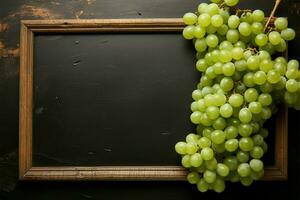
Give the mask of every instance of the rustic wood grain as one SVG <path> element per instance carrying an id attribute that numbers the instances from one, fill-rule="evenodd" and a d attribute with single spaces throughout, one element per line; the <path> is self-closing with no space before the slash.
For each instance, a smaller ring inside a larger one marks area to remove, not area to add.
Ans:
<path id="1" fill-rule="evenodd" d="M 33 38 L 35 32 L 42 32 L 69 33 L 78 32 L 82 33 L 97 32 L 162 32 L 166 31 L 171 32 L 181 32 L 184 26 L 182 19 L 173 18 L 171 19 L 108 19 L 86 20 L 23 20 L 21 23 L 21 51 L 20 74 L 20 127 L 19 134 L 20 138 L 19 143 L 20 152 L 19 167 L 19 178 L 22 180 L 186 180 L 187 170 L 179 166 L 146 166 L 142 167 L 132 166 L 117 167 L 111 166 L 79 167 L 75 166 L 71 167 L 32 167 L 32 127 L 33 85 Z M 277 115 L 275 147 L 275 166 L 266 166 L 264 180 L 287 180 L 287 150 L 288 146 L 287 142 L 288 138 L 287 129 L 287 108 L 283 108 Z"/>

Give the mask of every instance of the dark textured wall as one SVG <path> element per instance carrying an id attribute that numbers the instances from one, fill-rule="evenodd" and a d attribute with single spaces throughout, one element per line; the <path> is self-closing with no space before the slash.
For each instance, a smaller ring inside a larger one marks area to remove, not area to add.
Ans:
<path id="1" fill-rule="evenodd" d="M 212 193 L 200 194 L 195 188 L 183 182 L 91 182 L 69 183 L 37 183 L 17 182 L 18 120 L 19 48 L 19 27 L 21 19 L 89 18 L 130 18 L 181 17 L 184 12 L 194 10 L 201 0 L 54 0 L 50 1 L 44 0 L 0 0 L 0 7 L 0 191 L 0 199 L 30 199 L 34 200 L 71 199 L 156 199 L 182 200 L 187 199 L 242 199 L 273 199 L 282 198 L 294 200 L 300 199 L 300 175 L 299 171 L 300 165 L 299 155 L 300 151 L 300 136 L 298 132 L 300 126 L 298 122 L 299 112 L 291 111 L 289 115 L 289 180 L 284 182 L 259 182 L 248 188 L 243 187 L 237 184 L 228 186 L 227 191 L 220 195 Z M 289 57 L 299 59 L 300 31 L 300 23 L 299 18 L 300 4 L 298 0 L 283 0 L 277 15 L 289 16 L 290 25 L 294 27 L 298 34 L 296 41 L 289 45 Z M 259 8 L 269 12 L 273 4 L 274 0 L 241 0 L 244 7 Z"/>

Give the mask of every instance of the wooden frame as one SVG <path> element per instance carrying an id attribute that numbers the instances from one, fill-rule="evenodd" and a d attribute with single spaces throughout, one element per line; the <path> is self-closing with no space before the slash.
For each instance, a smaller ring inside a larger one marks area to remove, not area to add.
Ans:
<path id="1" fill-rule="evenodd" d="M 36 167 L 32 166 L 32 121 L 33 99 L 33 52 L 34 34 L 42 32 L 45 33 L 86 33 L 95 32 L 99 33 L 104 32 L 181 32 L 184 26 L 182 19 L 105 19 L 101 20 L 26 20 L 21 22 L 21 50 L 20 73 L 20 107 L 19 130 L 19 178 L 22 180 L 185 180 L 187 171 L 183 168 L 179 166 L 142 166 L 144 167 L 130 166 L 119 167 L 109 166 L 81 167 Z M 288 146 L 287 125 L 287 109 L 282 109 L 277 116 L 276 130 L 275 165 L 266 167 L 265 175 L 263 180 L 283 180 L 287 179 L 287 150 Z"/>

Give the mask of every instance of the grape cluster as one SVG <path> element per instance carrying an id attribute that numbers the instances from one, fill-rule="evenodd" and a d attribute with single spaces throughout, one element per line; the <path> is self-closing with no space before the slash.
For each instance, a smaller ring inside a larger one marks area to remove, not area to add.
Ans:
<path id="1" fill-rule="evenodd" d="M 284 102 L 293 108 L 300 109 L 300 79 L 299 64 L 297 60 L 287 61 L 282 53 L 286 51 L 288 41 L 293 40 L 295 36 L 295 31 L 288 27 L 288 19 L 280 17 L 271 25 L 266 21 L 264 12 L 260 10 L 240 10 L 232 7 L 238 5 L 238 0 L 212 0 L 211 4 L 201 3 L 196 14 L 187 12 L 182 18 L 186 26 L 183 31 L 183 38 L 193 41 L 197 53 L 196 69 L 202 74 L 196 90 L 192 93 L 193 101 L 191 105 L 192 113 L 190 117 L 191 122 L 197 125 L 196 132 L 188 134 L 185 141 L 178 142 L 175 146 L 176 152 L 182 156 L 181 164 L 190 171 L 186 179 L 192 184 L 196 184 L 199 191 L 204 192 L 211 190 L 218 192 L 223 192 L 225 188 L 225 181 L 238 182 L 246 186 L 251 185 L 253 181 L 261 178 L 264 174 L 264 164 L 262 158 L 268 147 L 264 139 L 268 136 L 268 130 L 263 127 L 264 123 L 276 112 L 278 103 Z"/>

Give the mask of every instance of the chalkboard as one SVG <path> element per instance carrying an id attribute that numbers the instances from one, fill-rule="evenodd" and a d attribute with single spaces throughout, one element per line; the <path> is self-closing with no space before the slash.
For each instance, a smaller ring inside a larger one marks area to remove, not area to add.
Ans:
<path id="1" fill-rule="evenodd" d="M 33 166 L 101 166 L 105 165 L 112 166 L 149 166 L 180 165 L 180 159 L 174 151 L 174 144 L 178 141 L 183 139 L 187 133 L 194 130 L 194 126 L 189 122 L 191 93 L 195 89 L 200 76 L 196 71 L 194 65 L 194 52 L 190 42 L 184 40 L 180 33 L 100 33 L 95 34 L 39 34 L 35 36 L 34 45 L 34 96 L 33 119 Z"/>

